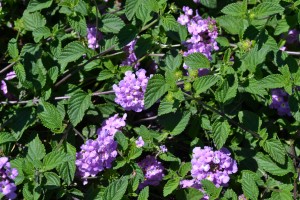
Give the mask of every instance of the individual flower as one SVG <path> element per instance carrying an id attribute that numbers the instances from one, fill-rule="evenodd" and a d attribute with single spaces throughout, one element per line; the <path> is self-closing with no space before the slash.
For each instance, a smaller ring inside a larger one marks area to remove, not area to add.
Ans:
<path id="1" fill-rule="evenodd" d="M 18 196 L 17 195 L 15 192 L 17 188 L 14 182 L 14 179 L 18 176 L 18 172 L 17 169 L 11 167 L 7 157 L 0 157 L 0 178 L 1 176 L 0 183 L 0 193 L 1 193 L 8 199 L 14 199 Z"/>
<path id="2" fill-rule="evenodd" d="M 149 185 L 155 186 L 159 185 L 159 183 L 162 179 L 164 176 L 164 172 L 163 174 L 164 169 L 163 164 L 162 166 L 161 162 L 157 161 L 154 156 L 147 155 L 142 161 L 141 160 L 138 164 L 141 168 L 144 174 L 145 180 L 139 185 L 139 189 L 141 189 Z"/>
<path id="3" fill-rule="evenodd" d="M 115 102 L 123 107 L 126 111 L 132 110 L 136 112 L 141 112 L 144 108 L 144 95 L 146 91 L 146 88 L 148 83 L 149 77 L 146 76 L 146 71 L 143 69 L 141 69 L 134 73 L 130 71 L 125 72 L 125 77 L 120 81 L 118 85 L 114 84 L 113 89 L 116 95 Z"/>
<path id="4" fill-rule="evenodd" d="M 288 44 L 292 44 L 298 42 L 299 42 L 299 34 L 300 32 L 298 30 L 294 29 L 291 30 L 290 29 L 285 37 L 287 45 Z"/>
<path id="5" fill-rule="evenodd" d="M 120 118 L 115 115 L 104 122 L 102 127 L 97 130 L 98 136 L 96 140 L 90 140 L 92 139 L 87 140 L 85 144 L 80 147 L 81 151 L 76 154 L 76 161 L 75 163 L 77 167 L 77 171 L 78 175 L 82 177 L 84 181 L 83 184 L 87 184 L 87 177 L 95 177 L 97 174 L 105 169 L 111 168 L 111 164 L 115 159 L 117 155 L 117 142 L 113 140 L 116 132 L 121 130 L 121 128 L 125 126 L 126 115 L 123 116 L 123 118 Z"/>
<path id="6" fill-rule="evenodd" d="M 126 55 L 126 59 L 121 63 L 121 66 L 133 66 L 136 70 L 139 67 L 140 63 L 139 63 L 135 53 L 134 50 L 134 49 L 137 41 L 136 39 L 132 41 L 123 48 L 123 51 L 124 49 Z"/>
<path id="7" fill-rule="evenodd" d="M 270 104 L 270 108 L 276 109 L 278 113 L 278 115 L 282 116 L 287 115 L 287 116 L 291 116 L 291 113 L 290 108 L 288 103 L 288 99 L 289 95 L 282 89 L 278 89 L 280 88 L 271 90 L 272 99 L 272 103 Z"/>
<path id="8" fill-rule="evenodd" d="M 0 88 L 2 92 L 5 96 L 9 96 L 9 95 L 6 82 L 4 82 L 12 79 L 16 77 L 16 73 L 13 71 L 12 71 L 8 73 L 4 79 L 4 80 L 1 81 L 1 86 Z"/>
<path id="9" fill-rule="evenodd" d="M 247 200 L 247 199 L 244 194 L 242 194 L 238 196 L 238 200 Z"/>
<path id="10" fill-rule="evenodd" d="M 102 36 L 101 32 L 94 26 L 93 25 L 89 25 L 87 29 L 87 33 L 88 45 L 89 48 L 94 49 L 99 48 L 98 40 L 100 40 Z"/>
<path id="11" fill-rule="evenodd" d="M 220 49 L 219 48 L 216 41 L 216 39 L 218 36 L 217 26 L 216 25 L 216 21 L 210 18 L 204 19 L 197 13 L 193 16 L 193 10 L 186 6 L 184 6 L 183 9 L 184 14 L 181 14 L 177 20 L 181 25 L 186 26 L 191 37 L 187 41 L 183 42 L 183 43 L 187 49 L 182 55 L 187 56 L 193 53 L 201 53 L 211 60 L 212 59 L 211 55 L 212 51 Z M 207 75 L 210 71 L 207 69 L 199 69 L 199 76 Z M 185 63 L 183 66 L 186 69 L 190 68 Z"/>
<path id="12" fill-rule="evenodd" d="M 143 147 L 144 146 L 144 142 L 141 136 L 139 136 L 135 143 L 137 144 L 135 145 L 139 148 Z"/>
<path id="13" fill-rule="evenodd" d="M 166 153 L 168 150 L 166 146 L 164 145 L 162 145 L 159 147 L 161 152 L 164 153 Z"/>

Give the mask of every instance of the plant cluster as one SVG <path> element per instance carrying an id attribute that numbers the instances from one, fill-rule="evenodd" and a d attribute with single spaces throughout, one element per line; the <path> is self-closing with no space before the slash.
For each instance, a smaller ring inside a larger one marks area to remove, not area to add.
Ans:
<path id="1" fill-rule="evenodd" d="M 246 199 L 295 200 L 300 198 L 300 88 L 299 48 L 300 20 L 300 0 L 100 0 L 1 0 L 0 5 L 0 116 L 0 199 L 50 200 L 55 199 L 93 199 L 116 200 L 176 199 L 185 200 L 216 199 L 229 200 Z"/>

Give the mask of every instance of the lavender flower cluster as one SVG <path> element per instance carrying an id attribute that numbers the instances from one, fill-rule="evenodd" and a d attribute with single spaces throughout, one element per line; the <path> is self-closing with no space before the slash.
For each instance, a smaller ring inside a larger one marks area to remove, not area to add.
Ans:
<path id="1" fill-rule="evenodd" d="M 195 147 L 193 150 L 193 154 L 191 162 L 192 166 L 191 174 L 193 178 L 192 180 L 182 180 L 180 184 L 184 188 L 189 187 L 193 187 L 201 190 L 201 180 L 206 179 L 211 181 L 218 187 L 222 186 L 223 187 L 227 186 L 230 179 L 230 174 L 236 173 L 238 169 L 236 161 L 230 157 L 231 153 L 225 147 L 217 151 L 213 151 L 211 147 L 206 146 L 202 149 L 199 147 Z"/>
<path id="2" fill-rule="evenodd" d="M 159 185 L 159 183 L 162 179 L 164 176 L 164 172 L 163 174 L 164 169 L 163 164 L 162 166 L 161 162 L 157 161 L 154 156 L 147 155 L 142 161 L 141 160 L 138 164 L 141 168 L 143 171 L 145 179 L 139 186 L 139 189 L 141 189 L 149 185 L 155 186 Z"/>
<path id="3" fill-rule="evenodd" d="M 288 99 L 289 95 L 282 89 L 277 88 L 279 89 L 274 89 L 271 91 L 272 97 L 272 103 L 270 104 L 270 108 L 276 109 L 278 113 L 278 115 L 282 116 L 287 115 L 287 116 L 291 116 L 291 113 L 290 108 L 288 103 Z"/>
<path id="4" fill-rule="evenodd" d="M 98 28 L 92 25 L 89 25 L 87 29 L 87 33 L 88 45 L 89 48 L 94 49 L 99 48 L 99 45 L 97 41 L 101 39 L 102 37 L 102 35 L 100 31 L 96 29 Z"/>
<path id="5" fill-rule="evenodd" d="M 189 39 L 183 43 L 186 46 L 187 50 L 183 55 L 186 56 L 193 53 L 201 53 L 205 55 L 208 59 L 212 59 L 211 54 L 213 50 L 218 50 L 219 48 L 217 45 L 216 38 L 218 37 L 218 33 L 216 25 L 216 21 L 210 18 L 204 19 L 199 15 L 197 10 L 195 16 L 193 10 L 186 6 L 184 6 L 183 9 L 184 14 L 180 15 L 177 21 L 182 25 L 186 26 L 190 35 L 191 35 L 190 39 Z M 199 69 L 199 76 L 203 76 L 209 73 L 208 69 L 202 68 L 204 69 Z M 185 64 L 182 66 L 186 69 L 190 68 Z"/>
<path id="6" fill-rule="evenodd" d="M 112 163 L 115 159 L 117 155 L 117 142 L 113 140 L 116 132 L 121 130 L 125 125 L 126 114 L 120 119 L 117 114 L 105 121 L 102 125 L 97 131 L 98 136 L 96 140 L 92 140 L 90 139 L 86 141 L 86 143 L 81 146 L 81 151 L 76 154 L 76 160 L 75 165 L 76 163 L 78 175 L 82 177 L 84 181 L 83 184 L 87 184 L 87 177 L 93 177 L 97 175 L 97 174 L 105 169 L 110 168 Z"/>
<path id="7" fill-rule="evenodd" d="M 15 194 L 16 189 L 17 189 L 15 184 L 14 183 L 14 179 L 18 176 L 18 172 L 17 169 L 11 167 L 7 157 L 1 157 L 0 160 L 0 178 L 1 176 L 0 183 L 0 193 L 2 193 L 6 198 L 11 199 L 15 199 L 17 196 L 16 192 Z"/>
<path id="8" fill-rule="evenodd" d="M 132 110 L 136 112 L 141 112 L 144 108 L 144 95 L 146 91 L 146 88 L 148 83 L 149 77 L 146 76 L 146 72 L 144 69 L 140 69 L 134 74 L 133 72 L 129 71 L 125 72 L 125 77 L 120 81 L 118 85 L 114 84 L 113 89 L 116 95 L 115 102 L 123 107 L 126 111 Z"/>
<path id="9" fill-rule="evenodd" d="M 136 61 L 138 61 L 138 60 L 135 54 L 134 49 L 137 41 L 136 39 L 132 41 L 123 48 L 123 51 L 124 49 L 126 55 L 126 59 L 121 63 L 121 66 L 133 66 L 135 70 L 136 69 L 139 67 L 140 63 Z"/>

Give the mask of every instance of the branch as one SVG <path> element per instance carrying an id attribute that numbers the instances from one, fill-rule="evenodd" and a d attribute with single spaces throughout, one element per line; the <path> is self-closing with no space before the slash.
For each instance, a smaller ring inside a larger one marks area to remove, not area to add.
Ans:
<path id="1" fill-rule="evenodd" d="M 0 71 L 0 75 L 1 74 L 8 70 L 12 67 L 18 62 L 16 61 L 12 63 L 7 66 Z"/>

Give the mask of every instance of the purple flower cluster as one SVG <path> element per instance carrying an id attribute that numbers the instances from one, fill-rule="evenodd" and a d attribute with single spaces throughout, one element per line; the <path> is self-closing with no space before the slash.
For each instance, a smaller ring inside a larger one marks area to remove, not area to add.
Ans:
<path id="1" fill-rule="evenodd" d="M 102 127 L 97 130 L 98 137 L 95 141 L 90 139 L 86 141 L 86 143 L 81 146 L 81 151 L 76 154 L 76 160 L 75 164 L 76 164 L 79 176 L 83 177 L 84 182 L 83 183 L 84 185 L 88 183 L 86 178 L 90 176 L 94 177 L 100 172 L 107 168 L 111 168 L 111 164 L 115 159 L 117 155 L 117 142 L 113 140 L 116 132 L 121 130 L 125 125 L 126 114 L 120 119 L 117 114 L 108 119 L 103 123 Z"/>
<path id="2" fill-rule="evenodd" d="M 299 42 L 299 34 L 300 32 L 298 30 L 294 29 L 291 30 L 290 29 L 285 37 L 286 41 L 286 43 L 291 44 L 298 42 Z"/>
<path id="3" fill-rule="evenodd" d="M 146 76 L 146 72 L 144 69 L 140 69 L 134 74 L 133 72 L 129 71 L 125 72 L 125 77 L 120 81 L 118 85 L 114 84 L 113 89 L 116 95 L 115 102 L 123 107 L 126 111 L 132 110 L 136 112 L 141 112 L 144 108 L 144 95 L 146 91 L 146 88 L 148 83 L 149 77 Z"/>
<path id="4" fill-rule="evenodd" d="M 88 34 L 87 32 L 88 46 L 89 48 L 94 49 L 99 48 L 99 45 L 97 41 L 101 39 L 102 35 L 100 31 L 98 30 L 97 29 L 95 26 L 89 25 L 87 29 Z"/>
<path id="5" fill-rule="evenodd" d="M 139 136 L 137 140 L 135 142 L 137 147 L 140 148 L 144 146 L 144 142 L 141 136 Z"/>
<path id="6" fill-rule="evenodd" d="M 289 95 L 282 89 L 277 88 L 279 89 L 274 89 L 271 91 L 272 97 L 272 103 L 270 104 L 270 108 L 276 109 L 278 113 L 278 115 L 282 116 L 287 115 L 287 116 L 291 116 L 291 113 L 290 108 L 288 103 L 288 99 Z"/>
<path id="7" fill-rule="evenodd" d="M 191 174 L 193 178 L 192 180 L 181 180 L 181 184 L 183 188 L 189 187 L 193 187 L 201 190 L 201 180 L 206 179 L 211 181 L 218 187 L 222 186 L 223 187 L 227 186 L 230 179 L 230 174 L 236 173 L 238 169 L 236 161 L 230 157 L 231 153 L 225 148 L 215 151 L 210 147 L 205 146 L 202 150 L 200 147 L 195 147 L 193 150 L 193 154 L 191 162 L 192 166 Z"/>
<path id="8" fill-rule="evenodd" d="M 148 155 L 148 156 L 138 163 L 138 164 L 141 168 L 143 171 L 145 179 L 139 186 L 139 189 L 141 189 L 149 185 L 155 186 L 159 185 L 159 183 L 162 179 L 164 176 L 164 172 L 163 174 L 164 169 L 163 164 L 162 166 L 161 162 L 157 161 L 154 156 L 152 156 Z"/>
<path id="9" fill-rule="evenodd" d="M 1 85 L 0 89 L 3 93 L 5 96 L 9 96 L 6 82 L 4 81 L 10 80 L 16 77 L 16 73 L 13 71 L 11 72 L 9 72 L 4 79 L 5 80 L 2 80 L 0 85 Z"/>
<path id="10" fill-rule="evenodd" d="M 15 192 L 17 188 L 13 181 L 18 175 L 18 173 L 17 169 L 11 167 L 7 157 L 0 157 L 0 178 L 1 176 L 0 183 L 0 193 L 1 193 L 9 199 L 14 199 L 18 196 L 17 195 Z"/>
<path id="11" fill-rule="evenodd" d="M 133 66 L 136 70 L 139 66 L 141 64 L 137 62 L 138 60 L 135 54 L 134 50 L 136 43 L 137 40 L 134 40 L 132 41 L 123 48 L 123 49 L 125 52 L 127 57 L 126 58 L 121 64 L 121 66 Z"/>
<path id="12" fill-rule="evenodd" d="M 204 54 L 207 58 L 211 59 L 211 52 L 214 50 L 218 50 L 219 48 L 217 45 L 216 38 L 218 37 L 218 33 L 216 25 L 216 21 L 210 18 L 204 19 L 197 13 L 193 16 L 193 10 L 186 6 L 183 7 L 184 14 L 180 15 L 177 21 L 182 25 L 186 26 L 188 30 L 188 31 L 191 35 L 191 38 L 189 39 L 184 43 L 187 48 L 187 52 L 184 52 L 184 56 L 186 56 L 190 54 L 198 52 Z"/>

